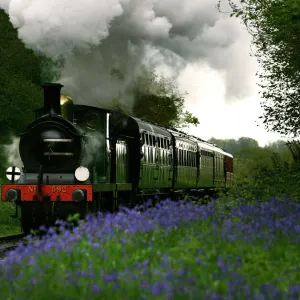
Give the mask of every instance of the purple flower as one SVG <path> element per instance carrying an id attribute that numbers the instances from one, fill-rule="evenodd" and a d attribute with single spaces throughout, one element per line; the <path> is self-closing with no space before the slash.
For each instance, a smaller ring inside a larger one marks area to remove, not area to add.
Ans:
<path id="1" fill-rule="evenodd" d="M 152 295 L 155 296 L 159 296 L 162 292 L 162 288 L 160 282 L 157 282 L 156 280 L 152 286 Z"/>

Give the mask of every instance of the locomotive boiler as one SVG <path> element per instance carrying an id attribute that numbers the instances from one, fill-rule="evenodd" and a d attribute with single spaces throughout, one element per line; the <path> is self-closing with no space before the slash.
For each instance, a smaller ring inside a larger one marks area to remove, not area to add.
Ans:
<path id="1" fill-rule="evenodd" d="M 21 223 L 25 232 L 44 224 L 51 225 L 58 219 L 65 219 L 69 214 L 79 213 L 82 217 L 89 213 L 100 211 L 115 212 L 120 204 L 132 207 L 150 197 L 157 196 L 163 198 L 170 196 L 174 199 L 182 198 L 186 195 L 198 193 L 206 194 L 218 188 L 229 188 L 233 181 L 233 156 L 222 149 L 197 137 L 188 135 L 183 132 L 126 115 L 120 112 L 84 105 L 74 105 L 71 98 L 61 93 L 62 84 L 44 84 L 44 106 L 35 112 L 37 117 L 20 136 L 19 150 L 23 168 L 18 183 L 2 184 L 2 200 L 15 203 L 21 212 Z"/>

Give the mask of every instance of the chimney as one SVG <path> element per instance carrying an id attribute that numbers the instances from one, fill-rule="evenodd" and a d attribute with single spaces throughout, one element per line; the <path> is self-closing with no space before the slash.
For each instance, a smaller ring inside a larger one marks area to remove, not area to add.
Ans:
<path id="1" fill-rule="evenodd" d="M 60 90 L 64 86 L 58 83 L 46 83 L 41 86 L 44 90 L 44 114 L 56 114 L 61 115 L 60 98 Z"/>

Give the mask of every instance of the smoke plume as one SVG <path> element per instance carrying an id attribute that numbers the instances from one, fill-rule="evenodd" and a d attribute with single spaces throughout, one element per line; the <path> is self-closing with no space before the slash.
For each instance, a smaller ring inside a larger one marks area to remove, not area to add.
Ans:
<path id="1" fill-rule="evenodd" d="M 152 68 L 158 68 L 163 65 L 170 69 L 173 75 L 178 76 L 181 70 L 189 63 L 196 63 L 205 64 L 218 71 L 222 72 L 226 85 L 226 93 L 227 101 L 237 98 L 247 96 L 253 88 L 253 62 L 245 59 L 248 55 L 249 50 L 242 45 L 248 42 L 243 29 L 238 22 L 219 13 L 216 7 L 217 0 L 111 0 L 104 1 L 93 0 L 0 0 L 0 7 L 7 12 L 14 27 L 18 29 L 19 38 L 23 40 L 26 46 L 55 59 L 63 58 L 65 63 L 58 81 L 65 85 L 65 92 L 70 94 L 76 103 L 83 103 L 92 105 L 105 106 L 115 97 L 120 97 L 129 104 L 132 100 L 131 87 L 136 77 L 139 73 L 142 65 Z"/>
<path id="2" fill-rule="evenodd" d="M 19 150 L 19 144 L 20 138 L 18 137 L 12 137 L 12 141 L 10 144 L 4 145 L 3 145 L 7 160 L 8 165 L 6 166 L 16 166 L 20 168 L 21 171 L 23 164 L 20 157 Z"/>
<path id="3" fill-rule="evenodd" d="M 82 163 L 83 166 L 87 166 L 92 163 L 93 163 L 102 158 L 101 155 L 103 155 L 103 151 L 101 151 L 101 147 L 105 146 L 105 136 L 97 131 L 95 131 L 95 132 L 87 134 L 85 134 L 85 144 L 84 155 Z"/>

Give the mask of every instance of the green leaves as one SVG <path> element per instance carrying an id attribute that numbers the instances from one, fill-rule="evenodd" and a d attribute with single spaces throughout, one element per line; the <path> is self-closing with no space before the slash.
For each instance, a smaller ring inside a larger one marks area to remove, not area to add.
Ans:
<path id="1" fill-rule="evenodd" d="M 300 131 L 300 106 L 299 102 L 300 90 L 300 55 L 299 57 L 300 45 L 299 41 L 300 35 L 300 2 L 293 0 L 250 0 L 246 1 L 240 0 L 239 5 L 230 0 L 219 0 L 219 11 L 221 2 L 227 2 L 231 8 L 232 12 L 232 16 L 240 17 L 249 32 L 252 36 L 252 43 L 255 55 L 261 67 L 258 76 L 261 93 L 263 100 L 262 106 L 265 111 L 262 117 L 267 130 L 273 131 L 283 134 L 289 134 L 296 137 Z"/>
<path id="2" fill-rule="evenodd" d="M 32 110 L 42 106 L 43 92 L 39 85 L 45 81 L 52 81 L 56 74 L 55 74 L 52 61 L 40 55 L 33 53 L 33 51 L 25 48 L 24 44 L 18 39 L 17 30 L 13 28 L 6 13 L 0 9 L 0 102 L 0 129 L 1 133 L 0 140 L 0 177 L 1 179 L 7 166 L 6 158 L 7 154 L 2 146 L 10 143 L 12 136 L 16 136 L 20 134 L 28 124 L 34 117 Z"/>
<path id="3" fill-rule="evenodd" d="M 184 106 L 184 98 L 185 94 L 182 94 L 179 90 L 175 79 L 161 76 L 158 75 L 154 70 L 150 71 L 143 67 L 139 75 L 135 79 L 131 91 L 134 96 L 134 103 L 132 111 L 117 99 L 113 99 L 112 108 L 134 116 L 140 118 L 155 122 L 161 125 L 169 127 L 185 127 L 189 125 L 196 125 L 200 124 L 199 119 L 190 112 L 183 110 Z M 112 69 L 111 75 L 121 80 L 124 79 L 123 74 L 117 69 Z"/>

